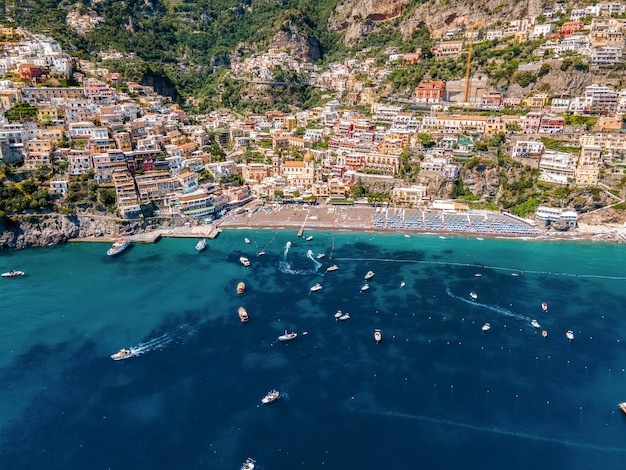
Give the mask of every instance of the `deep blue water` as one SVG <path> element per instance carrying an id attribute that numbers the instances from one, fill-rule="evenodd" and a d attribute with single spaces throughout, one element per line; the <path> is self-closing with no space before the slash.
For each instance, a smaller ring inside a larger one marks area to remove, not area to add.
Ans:
<path id="1" fill-rule="evenodd" d="M 116 258 L 106 257 L 107 244 L 74 243 L 61 246 L 0 252 L 0 272 L 21 268 L 28 276 L 0 281 L 0 469 L 132 468 L 189 468 L 238 469 L 247 456 L 255 459 L 260 469 L 392 469 L 401 468 L 526 469 L 531 468 L 622 469 L 626 460 L 626 418 L 616 406 L 626 399 L 626 252 L 622 245 L 585 242 L 549 242 L 451 237 L 316 232 L 309 243 L 289 231 L 225 231 L 202 253 L 195 253 L 195 239 L 165 239 L 153 245 L 135 245 Z M 144 353 L 122 362 L 111 361 L 110 354 L 131 345 Z M 258 406 L 263 395 L 273 387 L 281 391 L 281 398 L 268 406 Z M 292 343 L 278 343 L 276 339 L 286 329 L 301 333 Z M 376 272 L 368 292 L 359 292 L 368 269 Z M 243 325 L 236 316 L 239 304 L 245 306 L 252 320 Z M 528 323 L 535 317 L 548 333 L 546 339 Z M 333 318 L 337 308 L 352 314 L 345 323 Z M 327 253 L 319 268 L 307 251 Z M 384 339 L 378 346 L 373 339 L 373 328 L 382 328 Z M 234 290 L 240 279 L 247 284 L 246 294 L 238 296 Z M 239 256 L 248 255 L 253 265 L 246 270 L 239 262 Z M 341 269 L 324 275 L 325 268 L 335 262 Z M 321 292 L 308 293 L 317 281 L 323 285 Z M 571 343 L 564 336 L 569 328 L 577 335 Z M 543 300 L 550 305 L 546 314 L 539 307 Z M 263 257 L 254 256 L 271 241 Z M 491 331 L 480 331 L 483 323 L 490 322 Z M 479 295 L 475 302 L 467 295 L 473 290 Z"/>

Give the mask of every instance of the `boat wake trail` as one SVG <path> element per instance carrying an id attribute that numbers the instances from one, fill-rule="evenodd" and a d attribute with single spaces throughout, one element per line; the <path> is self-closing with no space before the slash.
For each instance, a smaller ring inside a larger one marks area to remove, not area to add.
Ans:
<path id="1" fill-rule="evenodd" d="M 286 243 L 283 258 L 279 263 L 279 269 L 282 273 L 296 275 L 302 275 L 313 274 L 317 273 L 322 264 L 315 259 L 311 250 L 307 251 L 307 258 L 313 261 L 314 265 L 315 265 L 314 269 L 303 270 L 293 269 L 292 265 L 287 259 L 290 247 L 291 247 L 291 241 Z"/>
<path id="2" fill-rule="evenodd" d="M 131 347 L 131 351 L 134 356 L 142 355 L 152 351 L 160 350 L 174 342 L 177 342 L 185 339 L 191 336 L 197 332 L 197 326 L 187 324 L 183 324 L 178 329 L 173 332 L 169 332 Z"/>
<path id="3" fill-rule="evenodd" d="M 446 288 L 446 291 L 449 296 L 455 299 L 459 300 L 468 304 L 481 307 L 499 314 L 505 316 L 511 317 L 521 321 L 530 322 L 531 320 L 530 318 L 524 315 L 514 313 L 507 309 L 502 307 L 483 304 L 474 300 L 467 299 L 463 297 L 458 296 L 452 293 L 449 288 Z"/>

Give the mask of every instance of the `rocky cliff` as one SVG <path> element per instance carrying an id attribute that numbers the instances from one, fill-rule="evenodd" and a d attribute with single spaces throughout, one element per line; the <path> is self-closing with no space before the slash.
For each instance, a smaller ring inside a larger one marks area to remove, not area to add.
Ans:
<path id="1" fill-rule="evenodd" d="M 92 238 L 114 239 L 120 236 L 143 232 L 152 227 L 148 224 L 137 221 L 116 221 L 98 217 L 83 215 L 49 215 L 28 216 L 21 217 L 16 221 L 5 221 L 4 226 L 0 226 L 0 248 L 24 248 L 30 246 L 44 246 L 50 244 L 56 244 L 65 242 L 71 239 Z"/>
<path id="2" fill-rule="evenodd" d="M 287 52 L 291 55 L 310 62 L 314 62 L 320 59 L 321 55 L 320 45 L 316 39 L 312 37 L 306 37 L 293 30 L 289 30 L 285 31 L 281 31 L 274 36 L 271 46 L 271 48 Z"/>

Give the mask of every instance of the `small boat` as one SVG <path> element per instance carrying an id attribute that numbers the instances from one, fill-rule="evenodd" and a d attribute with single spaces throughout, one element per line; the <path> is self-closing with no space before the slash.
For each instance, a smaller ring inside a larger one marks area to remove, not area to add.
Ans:
<path id="1" fill-rule="evenodd" d="M 369 287 L 368 283 L 365 283 L 361 288 L 360 290 L 363 292 L 363 291 L 367 291 L 369 288 Z"/>
<path id="2" fill-rule="evenodd" d="M 622 412 L 624 412 L 626 415 L 626 402 L 622 402 L 618 404 L 618 405 Z"/>
<path id="3" fill-rule="evenodd" d="M 243 294 L 245 290 L 245 283 L 242 281 L 237 284 L 236 290 L 238 294 Z"/>
<path id="4" fill-rule="evenodd" d="M 256 461 L 251 458 L 247 458 L 243 465 L 242 465 L 240 470 L 254 470 L 256 462 Z"/>
<path id="5" fill-rule="evenodd" d="M 335 264 L 330 266 L 325 270 L 328 272 L 330 272 L 338 270 L 340 268 Z"/>
<path id="6" fill-rule="evenodd" d="M 539 329 L 541 327 L 537 320 L 536 319 L 532 319 L 530 323 L 533 327 Z"/>
<path id="7" fill-rule="evenodd" d="M 287 248 L 287 249 L 291 247 L 291 245 L 292 245 L 290 241 L 289 241 L 287 242 L 286 243 L 285 248 Z"/>
<path id="8" fill-rule="evenodd" d="M 325 253 L 320 253 L 317 255 L 317 259 L 321 259 L 325 257 Z"/>
<path id="9" fill-rule="evenodd" d="M 107 252 L 108 257 L 109 256 L 113 256 L 118 254 L 122 252 L 130 246 L 131 242 L 129 238 L 124 238 L 116 241 Z"/>
<path id="10" fill-rule="evenodd" d="M 404 288 L 405 286 L 406 285 L 404 281 L 402 281 L 400 285 L 401 288 Z"/>
<path id="11" fill-rule="evenodd" d="M 542 310 L 545 312 L 547 312 L 548 308 L 548 304 L 545 302 L 544 301 L 541 305 Z"/>
<path id="12" fill-rule="evenodd" d="M 572 330 L 568 330 L 565 335 L 566 335 L 567 339 L 571 341 L 574 339 L 574 334 Z"/>
<path id="13" fill-rule="evenodd" d="M 373 278 L 375 274 L 373 271 L 368 271 L 365 276 L 364 275 L 365 280 L 369 280 Z"/>
<path id="14" fill-rule="evenodd" d="M 241 321 L 241 322 L 245 323 L 249 321 L 249 316 L 246 310 L 243 306 L 240 306 L 238 309 L 238 314 Z"/>
<path id="15" fill-rule="evenodd" d="M 309 236 L 304 240 L 309 241 L 311 241 L 313 238 L 313 236 Z"/>
<path id="16" fill-rule="evenodd" d="M 310 292 L 314 292 L 318 291 L 322 289 L 322 285 L 318 283 L 315 284 L 315 285 L 310 288 Z"/>
<path id="17" fill-rule="evenodd" d="M 483 330 L 481 331 L 486 331 L 490 330 L 491 326 L 488 322 L 484 324 L 481 329 Z"/>
<path id="18" fill-rule="evenodd" d="M 283 342 L 292 340 L 293 339 L 297 337 L 297 333 L 296 332 L 288 333 L 286 329 L 284 334 L 279 336 L 278 339 L 279 341 L 283 341 Z"/>
<path id="19" fill-rule="evenodd" d="M 544 338 L 548 336 L 548 334 L 546 330 L 543 330 L 541 334 L 542 334 L 542 338 L 543 336 Z"/>
<path id="20" fill-rule="evenodd" d="M 511 273 L 511 276 L 517 277 L 520 275 L 517 273 Z"/>
<path id="21" fill-rule="evenodd" d="M 115 353 L 110 356 L 113 360 L 118 361 L 126 359 L 134 355 L 132 349 L 128 349 L 122 348 L 121 350 L 116 353 Z"/>
<path id="22" fill-rule="evenodd" d="M 249 267 L 250 266 L 250 262 L 248 258 L 241 256 L 240 259 L 241 264 L 245 267 Z"/>
<path id="23" fill-rule="evenodd" d="M 307 253 L 307 257 L 312 257 L 313 253 L 312 250 L 308 250 Z"/>
<path id="24" fill-rule="evenodd" d="M 14 270 L 7 272 L 1 274 L 0 276 L 4 278 L 8 278 L 19 277 L 23 276 L 26 274 L 22 271 Z"/>
<path id="25" fill-rule="evenodd" d="M 480 273 L 476 273 L 475 272 L 474 277 L 482 277 L 482 274 Z"/>
<path id="26" fill-rule="evenodd" d="M 477 237 L 476 240 L 483 241 L 484 239 L 485 238 L 479 237 Z"/>
<path id="27" fill-rule="evenodd" d="M 471 291 L 469 294 L 469 295 L 472 300 L 476 300 L 478 296 L 477 295 L 474 291 Z"/>
<path id="28" fill-rule="evenodd" d="M 339 320 L 344 321 L 348 319 L 350 319 L 350 314 L 346 312 L 346 313 L 340 316 L 339 319 Z"/>
<path id="29" fill-rule="evenodd" d="M 280 393 L 276 390 L 272 390 L 266 394 L 262 400 L 262 404 L 267 404 L 272 402 L 276 400 L 279 397 Z"/>
<path id="30" fill-rule="evenodd" d="M 203 239 L 199 241 L 198 242 L 195 247 L 195 249 L 199 252 L 203 251 L 206 247 L 207 243 L 207 239 Z"/>
<path id="31" fill-rule="evenodd" d="M 340 310 L 339 310 L 334 314 L 336 315 L 334 315 L 336 319 L 339 319 L 343 314 L 344 313 Z"/>
<path id="32" fill-rule="evenodd" d="M 375 338 L 377 345 L 382 339 L 382 333 L 380 329 L 375 329 L 374 332 L 374 340 Z"/>
<path id="33" fill-rule="evenodd" d="M 257 253 L 257 256 L 261 256 L 265 255 L 265 251 L 261 251 Z"/>
<path id="34" fill-rule="evenodd" d="M 245 238 L 244 239 L 244 240 L 246 244 L 250 244 L 251 243 L 249 239 L 247 237 Z"/>

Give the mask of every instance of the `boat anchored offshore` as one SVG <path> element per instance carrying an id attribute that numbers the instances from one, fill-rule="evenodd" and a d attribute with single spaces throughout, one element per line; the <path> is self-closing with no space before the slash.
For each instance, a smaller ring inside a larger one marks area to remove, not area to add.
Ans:
<path id="1" fill-rule="evenodd" d="M 382 340 L 382 333 L 380 329 L 375 329 L 374 332 L 374 338 L 377 344 Z"/>
<path id="2" fill-rule="evenodd" d="M 569 341 L 572 341 L 574 338 L 574 334 L 572 330 L 569 330 L 566 332 L 566 336 Z"/>
<path id="3" fill-rule="evenodd" d="M 14 270 L 7 272 L 1 274 L 0 276 L 4 278 L 8 278 L 19 277 L 23 276 L 26 274 L 22 271 Z"/>
<path id="4" fill-rule="evenodd" d="M 276 390 L 272 390 L 266 394 L 262 400 L 263 405 L 264 404 L 268 404 L 274 401 L 280 396 L 280 392 Z"/>
<path id="5" fill-rule="evenodd" d="M 328 272 L 330 272 L 338 270 L 340 268 L 335 264 L 330 266 L 325 270 Z"/>
<path id="6" fill-rule="evenodd" d="M 375 274 L 373 271 L 368 271 L 364 277 L 365 280 L 369 280 L 373 278 Z"/>
<path id="7" fill-rule="evenodd" d="M 340 310 L 339 310 L 334 314 L 336 315 L 334 315 L 336 319 L 339 319 L 343 314 L 344 313 Z"/>
<path id="8" fill-rule="evenodd" d="M 313 236 L 309 236 L 304 240 L 309 241 L 313 240 Z"/>
<path id="9" fill-rule="evenodd" d="M 541 326 L 540 325 L 536 319 L 532 319 L 530 323 L 533 327 L 537 329 L 541 328 Z"/>
<path id="10" fill-rule="evenodd" d="M 195 247 L 195 248 L 198 252 L 202 252 L 206 247 L 207 243 L 206 239 L 203 239 L 199 241 L 198 242 Z"/>
<path id="11" fill-rule="evenodd" d="M 346 312 L 338 318 L 339 320 L 344 321 L 348 319 L 350 319 L 350 314 L 347 312 Z"/>
<path id="12" fill-rule="evenodd" d="M 241 264 L 245 267 L 249 267 L 250 266 L 250 262 L 249 259 L 243 256 L 241 256 L 240 259 Z"/>
<path id="13" fill-rule="evenodd" d="M 107 255 L 109 256 L 113 256 L 118 254 L 122 252 L 128 248 L 130 246 L 131 242 L 129 238 L 124 238 L 118 240 L 114 242 L 111 248 L 107 251 Z"/>
<path id="14" fill-rule="evenodd" d="M 243 294 L 245 290 L 245 283 L 242 281 L 237 284 L 236 290 L 238 294 Z"/>
<path id="15" fill-rule="evenodd" d="M 246 237 L 245 239 L 244 237 L 244 240 L 246 244 L 250 244 L 250 240 Z"/>
<path id="16" fill-rule="evenodd" d="M 297 337 L 297 333 L 295 332 L 288 333 L 288 332 L 286 329 L 284 334 L 279 336 L 278 339 L 278 340 L 283 342 L 292 340 L 296 338 Z"/>
<path id="17" fill-rule="evenodd" d="M 238 309 L 238 315 L 242 323 L 245 323 L 249 321 L 249 316 L 246 310 L 243 306 L 240 306 Z"/>
<path id="18" fill-rule="evenodd" d="M 404 288 L 406 284 L 405 283 L 403 280 L 400 284 L 400 287 L 403 288 Z"/>
<path id="19" fill-rule="evenodd" d="M 310 292 L 314 292 L 318 291 L 322 289 L 322 285 L 318 283 L 315 284 L 315 285 L 310 288 Z"/>
<path id="20" fill-rule="evenodd" d="M 626 415 L 626 402 L 622 402 L 618 404 L 618 405 L 622 412 L 624 412 Z"/>
<path id="21" fill-rule="evenodd" d="M 113 360 L 118 361 L 126 359 L 134 355 L 134 353 L 132 349 L 128 349 L 122 348 L 121 350 L 116 353 L 115 353 L 110 356 Z"/>
<path id="22" fill-rule="evenodd" d="M 541 305 L 542 310 L 545 312 L 549 311 L 548 310 L 548 304 L 545 302 L 544 301 Z"/>
<path id="23" fill-rule="evenodd" d="M 240 470 L 254 470 L 256 462 L 256 461 L 251 458 L 247 458 L 243 465 L 242 465 Z"/>
<path id="24" fill-rule="evenodd" d="M 367 291 L 369 288 L 369 287 L 368 283 L 366 283 L 360 288 L 361 292 Z"/>
<path id="25" fill-rule="evenodd" d="M 477 295 L 474 291 L 471 291 L 469 294 L 469 295 L 472 300 L 476 300 L 478 296 Z"/>
<path id="26" fill-rule="evenodd" d="M 481 329 L 483 330 L 481 331 L 486 331 L 490 330 L 491 326 L 488 322 L 484 324 Z"/>
<path id="27" fill-rule="evenodd" d="M 320 253 L 317 255 L 317 259 L 321 259 L 325 257 L 325 253 Z"/>

